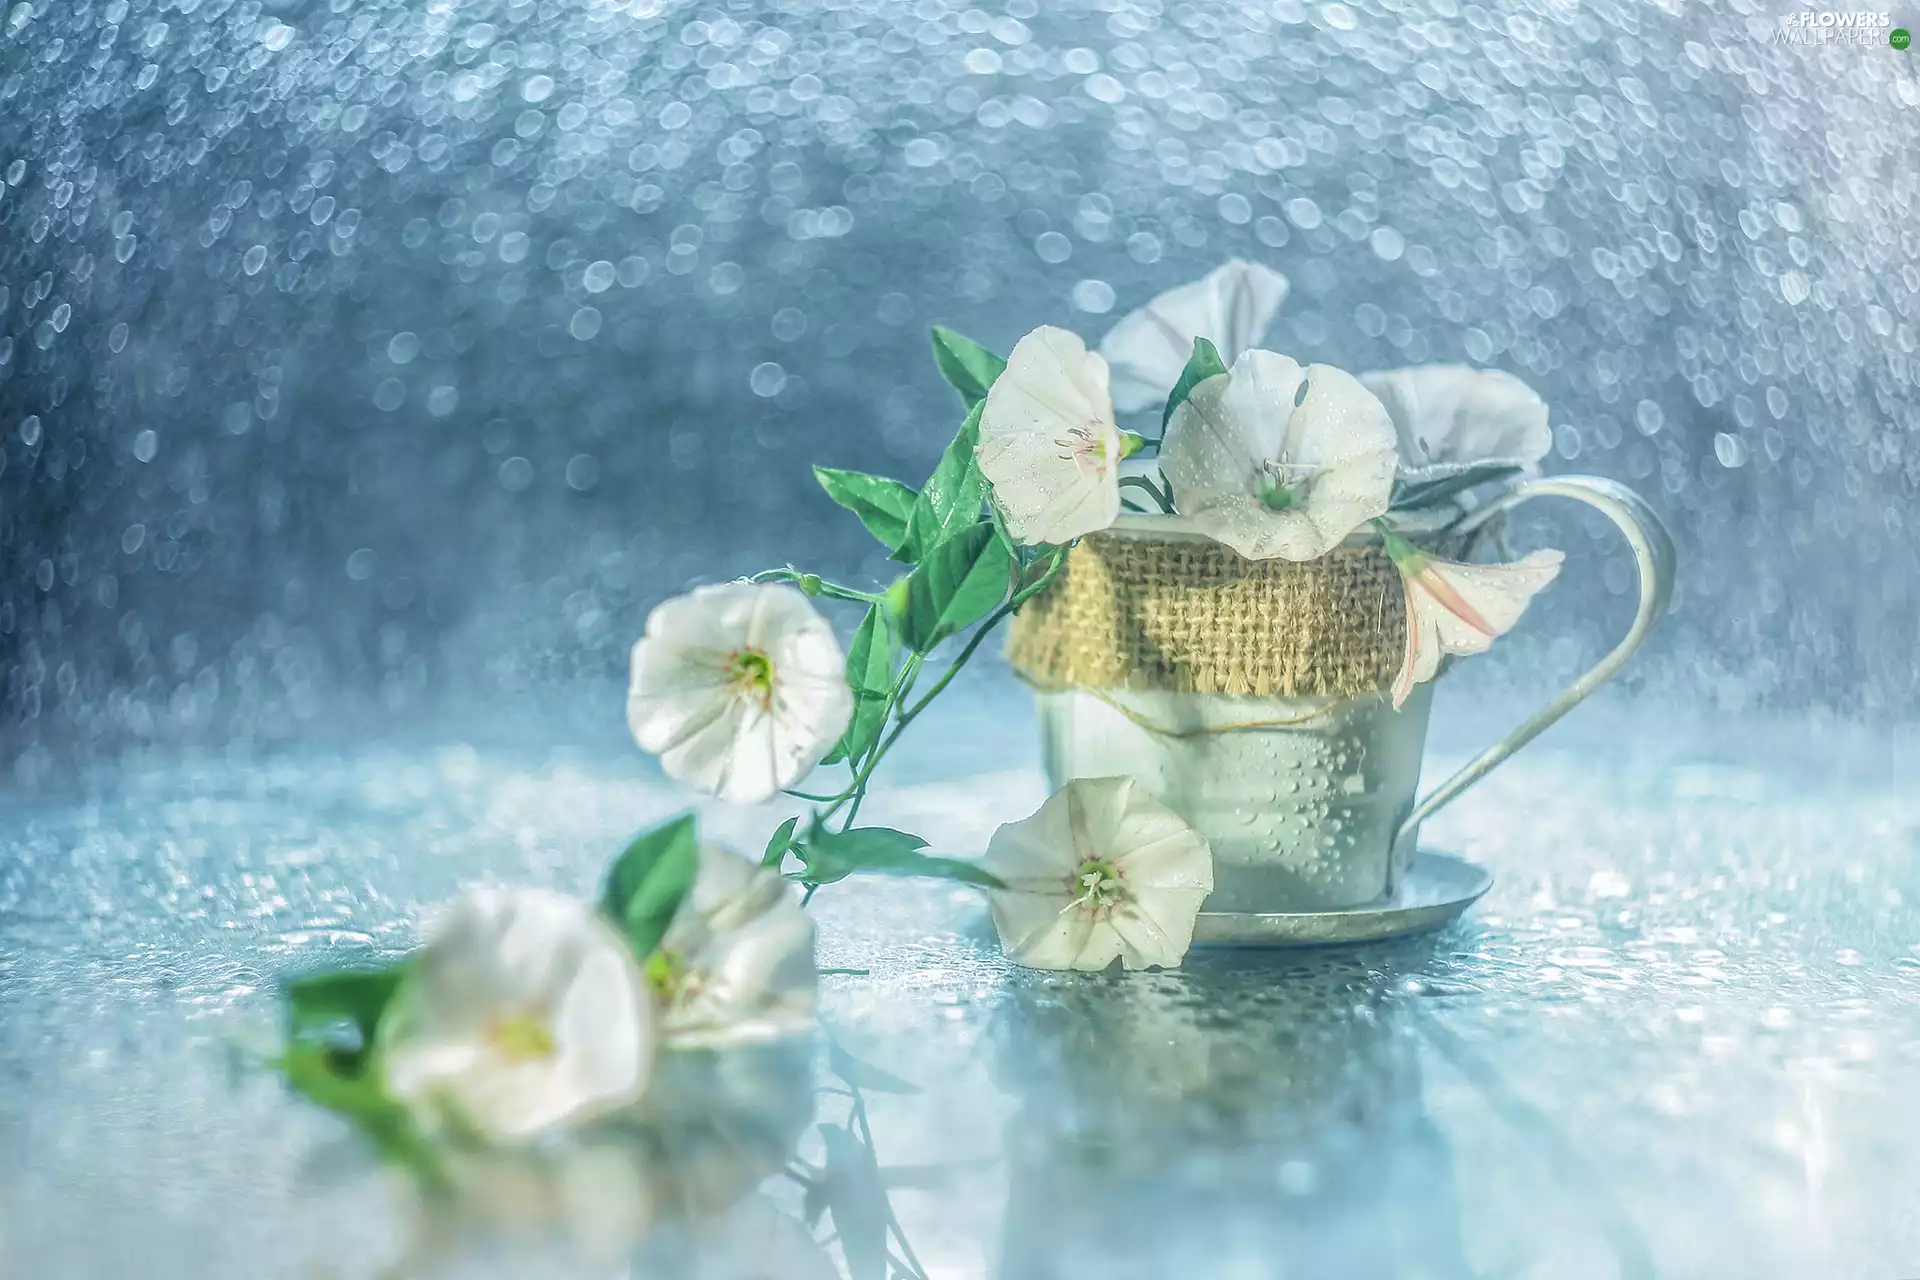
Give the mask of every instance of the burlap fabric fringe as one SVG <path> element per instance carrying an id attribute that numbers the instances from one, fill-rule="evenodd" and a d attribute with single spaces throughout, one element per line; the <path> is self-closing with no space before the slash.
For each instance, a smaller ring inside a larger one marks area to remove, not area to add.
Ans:
<path id="1" fill-rule="evenodd" d="M 1345 698 L 1390 687 L 1402 658 L 1405 633 L 1404 595 L 1397 570 L 1379 546 L 1340 547 L 1311 562 L 1248 561 L 1226 546 L 1199 538 L 1152 538 L 1103 533 L 1086 537 L 1074 548 L 1060 577 L 1012 620 L 1008 659 L 1029 682 L 1043 688 L 1071 687 L 1093 691 L 1156 690 L 1229 695 Z"/>

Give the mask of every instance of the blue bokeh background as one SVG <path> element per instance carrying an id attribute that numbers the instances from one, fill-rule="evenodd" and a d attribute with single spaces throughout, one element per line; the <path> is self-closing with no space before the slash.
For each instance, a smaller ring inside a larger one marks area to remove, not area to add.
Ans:
<path id="1" fill-rule="evenodd" d="M 523 710 L 617 740 L 624 655 L 651 602 L 682 587 L 790 560 L 857 579 L 887 573 L 858 526 L 814 488 L 813 461 L 924 476 L 958 417 L 925 352 L 926 325 L 947 322 L 1000 349 L 1043 321 L 1097 336 L 1131 306 L 1236 254 L 1274 264 L 1295 286 L 1268 345 L 1357 370 L 1446 358 L 1502 366 L 1538 386 L 1555 409 L 1555 470 L 1596 470 L 1641 488 L 1672 522 L 1684 560 L 1676 615 L 1624 691 L 1706 710 L 1821 707 L 1876 721 L 1910 714 L 1920 583 L 1909 525 L 1919 469 L 1916 76 L 1891 48 L 1782 46 L 1778 18 L 1743 4 L 1176 3 L 1140 0 L 675 4 L 649 0 L 20 0 L 0 11 L 0 755 L 27 767 L 149 743 L 385 736 Z M 1522 532 L 1570 547 L 1573 567 L 1529 625 L 1465 677 L 1489 692 L 1569 674 L 1621 625 L 1631 570 L 1599 526 L 1555 513 Z"/>

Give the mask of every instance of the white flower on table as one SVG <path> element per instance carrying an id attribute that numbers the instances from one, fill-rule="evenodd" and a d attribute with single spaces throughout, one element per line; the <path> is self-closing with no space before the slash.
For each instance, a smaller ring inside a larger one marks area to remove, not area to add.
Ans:
<path id="1" fill-rule="evenodd" d="M 1120 512 L 1119 467 L 1129 443 L 1115 425 L 1106 362 L 1069 331 L 1045 325 L 1027 334 L 1017 343 L 984 401 L 976 457 L 1011 536 L 1023 545 L 1060 544 L 1110 526 Z"/>
<path id="2" fill-rule="evenodd" d="M 812 1028 L 817 986 L 813 924 L 784 877 L 732 851 L 715 846 L 702 846 L 694 882 L 645 972 L 663 1008 L 663 1028 L 670 1048 L 718 1048 L 763 1043 Z"/>
<path id="3" fill-rule="evenodd" d="M 699 588 L 655 607 L 632 651 L 627 720 L 640 747 L 659 756 L 662 769 L 671 778 L 732 803 L 751 804 L 763 802 L 802 779 L 842 736 L 851 714 L 852 696 L 844 675 L 844 656 L 830 626 L 798 589 L 786 585 L 737 582 Z"/>
<path id="4" fill-rule="evenodd" d="M 654 1017 L 642 975 L 626 941 L 583 902 L 549 891 L 485 889 L 461 898 L 432 931 L 378 1027 L 377 1057 L 388 1094 L 413 1109 L 432 1127 L 453 1126 L 502 1144 L 526 1141 L 633 1103 L 649 1079 L 656 1039 Z"/>
<path id="5" fill-rule="evenodd" d="M 1385 534 L 1386 548 L 1401 575 L 1405 593 L 1407 635 L 1402 664 L 1392 688 L 1393 706 L 1400 707 L 1416 685 L 1433 678 L 1444 654 L 1480 654 L 1516 624 L 1535 595 L 1555 579 L 1563 563 L 1563 552 L 1551 549 L 1535 551 L 1516 562 L 1500 564 L 1468 564 L 1439 558 L 1421 550 L 1399 534 Z"/>
<path id="6" fill-rule="evenodd" d="M 1229 365 L 1260 342 L 1290 288 L 1286 276 L 1264 266 L 1234 258 L 1197 281 L 1171 289 L 1119 320 L 1102 340 L 1099 348 L 1112 370 L 1113 399 L 1120 412 L 1131 412 L 1164 404 L 1192 355 L 1196 338 L 1206 337 Z"/>
<path id="7" fill-rule="evenodd" d="M 1250 559 L 1312 560 L 1331 549 L 1362 524 L 1388 510 L 1396 469 L 1394 429 L 1383 405 L 1351 375 L 1327 365 L 1301 366 L 1289 357 L 1257 349 L 1243 354 L 1228 372 L 1199 382 L 1169 420 L 1160 460 L 1178 510 L 1203 532 Z"/>
<path id="8" fill-rule="evenodd" d="M 1505 463 L 1532 470 L 1553 447 L 1547 405 L 1531 387 L 1509 373 L 1452 364 L 1435 364 L 1362 374 L 1360 381 L 1382 401 L 1393 421 L 1403 465 L 1412 472 L 1434 474 L 1490 463 Z"/>
<path id="9" fill-rule="evenodd" d="M 1205 838 L 1124 776 L 1070 781 L 1029 818 L 1001 826 L 991 840 L 982 864 L 1008 886 L 990 892 L 993 918 L 1007 957 L 1019 965 L 1040 969 L 1102 970 L 1118 957 L 1126 969 L 1178 966 L 1190 946 L 1196 914 L 1213 887 L 1211 852 Z"/>

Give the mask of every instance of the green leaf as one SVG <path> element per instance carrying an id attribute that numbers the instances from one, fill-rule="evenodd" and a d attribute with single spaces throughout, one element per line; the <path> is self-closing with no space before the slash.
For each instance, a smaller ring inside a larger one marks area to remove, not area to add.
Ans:
<path id="1" fill-rule="evenodd" d="M 895 631 L 884 602 L 870 606 L 848 649 L 845 674 L 853 695 L 853 711 L 847 728 L 838 744 L 822 763 L 834 763 L 843 758 L 856 764 L 873 748 L 886 724 L 896 645 Z"/>
<path id="2" fill-rule="evenodd" d="M 1196 337 L 1193 352 L 1171 392 L 1163 412 L 1162 426 L 1163 432 L 1177 408 L 1187 400 L 1194 387 L 1208 378 L 1229 372 L 1217 350 L 1209 340 L 1203 337 Z"/>
<path id="3" fill-rule="evenodd" d="M 1006 366 L 1006 361 L 963 335 L 939 325 L 932 327 L 932 342 L 935 360 L 942 375 L 960 395 L 969 410 L 986 397 L 993 383 Z"/>
<path id="4" fill-rule="evenodd" d="M 833 1072 L 850 1085 L 875 1092 L 895 1094 L 917 1094 L 923 1091 L 919 1087 L 849 1053 L 836 1041 L 829 1038 L 829 1066 Z"/>
<path id="5" fill-rule="evenodd" d="M 973 863 L 920 853 L 927 843 L 918 836 L 885 827 L 852 828 L 841 832 L 831 832 L 816 822 L 797 852 L 805 867 L 797 879 L 810 887 L 837 882 L 856 872 L 875 874 L 948 879 L 991 888 L 1006 887 L 996 876 Z"/>
<path id="6" fill-rule="evenodd" d="M 927 653 L 944 638 L 985 616 L 1001 602 L 1007 590 L 1014 558 L 992 524 L 983 520 L 937 546 L 913 572 L 908 591 L 908 605 L 902 627 L 903 636 L 914 652 Z"/>
<path id="7" fill-rule="evenodd" d="M 899 481 L 858 472 L 814 466 L 815 477 L 827 494 L 837 503 L 855 513 L 869 531 L 891 551 L 898 551 L 906 536 L 909 517 L 918 497 L 916 491 Z"/>
<path id="8" fill-rule="evenodd" d="M 847 1128 L 834 1125 L 820 1125 L 826 1151 L 825 1200 L 841 1244 L 850 1280 L 887 1280 L 887 1227 L 892 1216 L 873 1150 Z"/>
<path id="9" fill-rule="evenodd" d="M 643 962 L 653 954 L 693 882 L 699 856 L 694 816 L 689 813 L 639 835 L 610 867 L 599 908 L 623 929 L 636 955 Z"/>
<path id="10" fill-rule="evenodd" d="M 446 1180 L 435 1145 L 419 1129 L 409 1110 L 383 1093 L 377 1077 L 370 1073 L 343 1073 L 334 1057 L 322 1046 L 306 1042 L 292 1042 L 278 1064 L 290 1088 L 311 1101 L 347 1119 L 365 1136 L 381 1157 L 412 1172 L 428 1189 L 445 1190 Z"/>
<path id="11" fill-rule="evenodd" d="M 344 1069 L 354 1072 L 361 1070 L 372 1052 L 379 1021 L 398 989 L 405 974 L 404 964 L 393 964 L 386 967 L 317 973 L 285 981 L 282 988 L 289 1041 L 310 1040 Z M 343 1026 L 351 1026 L 357 1035 L 356 1044 L 342 1045 L 329 1034 Z"/>
<path id="12" fill-rule="evenodd" d="M 1524 468 L 1511 464 L 1482 464 L 1450 476 L 1422 483 L 1404 484 L 1394 496 L 1390 510 L 1408 510 L 1435 506 L 1480 485 L 1508 479 L 1521 473 Z"/>
<path id="13" fill-rule="evenodd" d="M 980 472 L 975 455 L 984 400 L 974 405 L 915 501 L 902 545 L 896 549 L 893 559 L 908 563 L 918 562 L 952 534 L 978 521 L 987 490 L 986 480 Z"/>
<path id="14" fill-rule="evenodd" d="M 794 833 L 800 818 L 796 815 L 785 820 L 776 830 L 767 845 L 763 858 L 762 866 L 777 869 L 781 864 L 787 851 L 792 847 Z"/>

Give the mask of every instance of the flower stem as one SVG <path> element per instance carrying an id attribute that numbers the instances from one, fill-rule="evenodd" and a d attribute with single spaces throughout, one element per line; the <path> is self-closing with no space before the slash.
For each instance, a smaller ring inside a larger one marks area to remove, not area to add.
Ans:
<path id="1" fill-rule="evenodd" d="M 1119 482 L 1120 487 L 1134 487 L 1142 489 L 1151 496 L 1164 514 L 1171 515 L 1175 513 L 1170 493 L 1156 486 L 1148 476 L 1131 476 L 1122 478 Z"/>
<path id="2" fill-rule="evenodd" d="M 761 571 L 750 576 L 747 581 L 754 583 L 785 582 L 798 584 L 809 594 L 817 594 L 833 599 L 872 604 L 880 599 L 879 594 L 862 591 L 825 580 L 816 575 L 804 573 L 790 566 Z"/>
<path id="3" fill-rule="evenodd" d="M 851 802 L 851 807 L 841 829 L 850 828 L 864 798 L 868 782 L 881 761 L 910 724 L 947 687 L 988 636 L 1007 617 L 1050 584 L 1064 566 L 1070 547 L 1057 547 L 1050 552 L 1051 560 L 1038 579 L 1017 591 L 981 624 L 935 683 L 920 699 L 909 705 L 907 701 L 917 679 L 924 656 L 916 652 L 908 657 L 889 695 L 889 704 L 895 717 L 894 727 L 862 764 L 844 792 L 817 818 L 822 824 L 830 821 Z"/>

